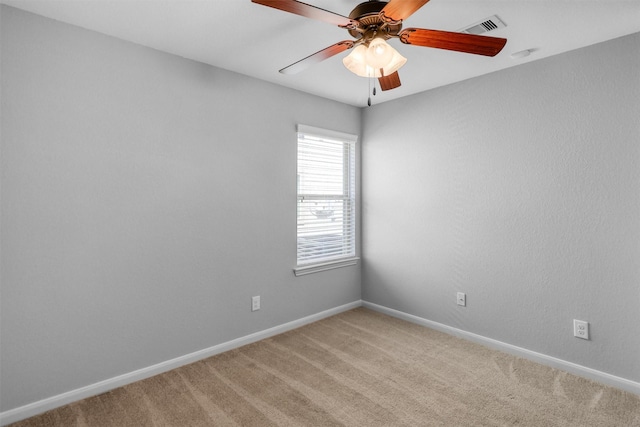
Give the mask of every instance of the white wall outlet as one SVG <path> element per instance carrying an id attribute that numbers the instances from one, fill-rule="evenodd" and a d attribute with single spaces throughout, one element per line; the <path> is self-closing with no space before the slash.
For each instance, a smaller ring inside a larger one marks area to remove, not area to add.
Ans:
<path id="1" fill-rule="evenodd" d="M 252 301 L 251 312 L 260 310 L 260 296 L 254 296 L 252 297 Z"/>
<path id="2" fill-rule="evenodd" d="M 582 339 L 589 340 L 589 326 L 588 322 L 574 319 L 573 321 L 574 329 L 574 336 Z"/>
<path id="3" fill-rule="evenodd" d="M 457 305 L 462 306 L 466 306 L 466 294 L 462 292 L 457 292 Z"/>

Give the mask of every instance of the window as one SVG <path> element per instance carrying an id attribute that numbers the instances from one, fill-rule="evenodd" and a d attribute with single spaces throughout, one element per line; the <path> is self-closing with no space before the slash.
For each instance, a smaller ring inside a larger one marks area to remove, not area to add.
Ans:
<path id="1" fill-rule="evenodd" d="M 357 263 L 355 241 L 355 143 L 358 136 L 298 125 L 297 186 L 297 262 L 298 266 L 294 271 L 299 275 Z"/>

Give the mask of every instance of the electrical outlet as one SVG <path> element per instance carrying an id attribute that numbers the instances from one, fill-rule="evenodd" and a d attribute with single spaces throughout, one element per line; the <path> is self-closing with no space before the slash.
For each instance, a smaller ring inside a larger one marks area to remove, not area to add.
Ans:
<path id="1" fill-rule="evenodd" d="M 582 339 L 589 340 L 589 326 L 588 322 L 574 319 L 573 321 L 574 327 L 574 336 Z"/>
<path id="2" fill-rule="evenodd" d="M 462 292 L 457 292 L 457 305 L 464 306 L 466 306 L 466 294 Z"/>
<path id="3" fill-rule="evenodd" d="M 260 310 L 260 296 L 254 296 L 252 297 L 252 301 L 251 312 Z"/>

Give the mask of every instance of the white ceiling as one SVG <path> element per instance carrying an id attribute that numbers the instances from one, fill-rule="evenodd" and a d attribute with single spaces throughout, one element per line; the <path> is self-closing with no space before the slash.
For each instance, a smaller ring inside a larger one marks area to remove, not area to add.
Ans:
<path id="1" fill-rule="evenodd" d="M 337 55 L 296 75 L 282 75 L 277 70 L 339 41 L 352 39 L 347 31 L 325 23 L 252 3 L 248 0 L 0 0 L 5 4 L 122 39 L 274 83 L 357 106 L 365 106 L 369 92 L 369 79 L 355 76 L 343 66 L 341 60 L 349 52 Z M 401 44 L 396 38 L 389 41 L 409 61 L 400 71 L 402 87 L 384 92 L 378 91 L 372 102 L 376 104 L 466 79 L 640 31 L 640 0 L 432 0 L 404 22 L 403 28 L 412 27 L 457 31 L 497 14 L 508 26 L 486 34 L 509 39 L 503 51 L 494 58 Z M 309 4 L 347 16 L 360 0 L 304 0 Z M 511 54 L 525 49 L 536 49 L 529 57 L 512 60 Z M 639 55 L 640 50 L 628 54 Z"/>

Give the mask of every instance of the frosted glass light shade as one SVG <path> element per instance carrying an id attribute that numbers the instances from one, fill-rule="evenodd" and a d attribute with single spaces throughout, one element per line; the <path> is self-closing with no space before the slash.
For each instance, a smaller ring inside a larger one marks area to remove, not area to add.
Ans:
<path id="1" fill-rule="evenodd" d="M 392 58 L 394 49 L 381 38 L 374 38 L 369 44 L 365 56 L 366 64 L 375 69 L 383 68 L 389 64 Z"/>
<path id="2" fill-rule="evenodd" d="M 368 70 L 365 62 L 365 58 L 367 47 L 361 44 L 354 48 L 350 54 L 343 58 L 343 63 L 348 70 L 359 76 L 364 77 L 369 77 L 372 73 L 371 69 Z"/>
<path id="3" fill-rule="evenodd" d="M 361 44 L 354 48 L 352 52 L 342 60 L 345 67 L 355 74 L 362 77 L 374 77 L 378 78 L 392 74 L 404 65 L 407 60 L 388 44 L 384 40 L 377 38 L 372 41 L 368 47 Z M 373 44 L 378 40 L 385 44 L 384 52 L 380 51 L 380 43 Z M 375 52 L 371 55 L 372 44 L 374 49 L 378 49 L 381 54 L 376 56 Z M 374 60 L 374 64 L 369 63 L 368 60 L 373 54 Z M 382 56 L 383 52 L 387 62 L 379 61 Z"/>
<path id="4" fill-rule="evenodd" d="M 390 46 L 388 47 L 394 51 L 390 61 L 383 69 L 384 75 L 387 76 L 395 72 L 403 66 L 407 61 L 407 59 L 394 49 Z M 375 77 L 382 77 L 382 73 L 381 75 Z M 380 70 L 377 71 L 380 72 Z"/>

